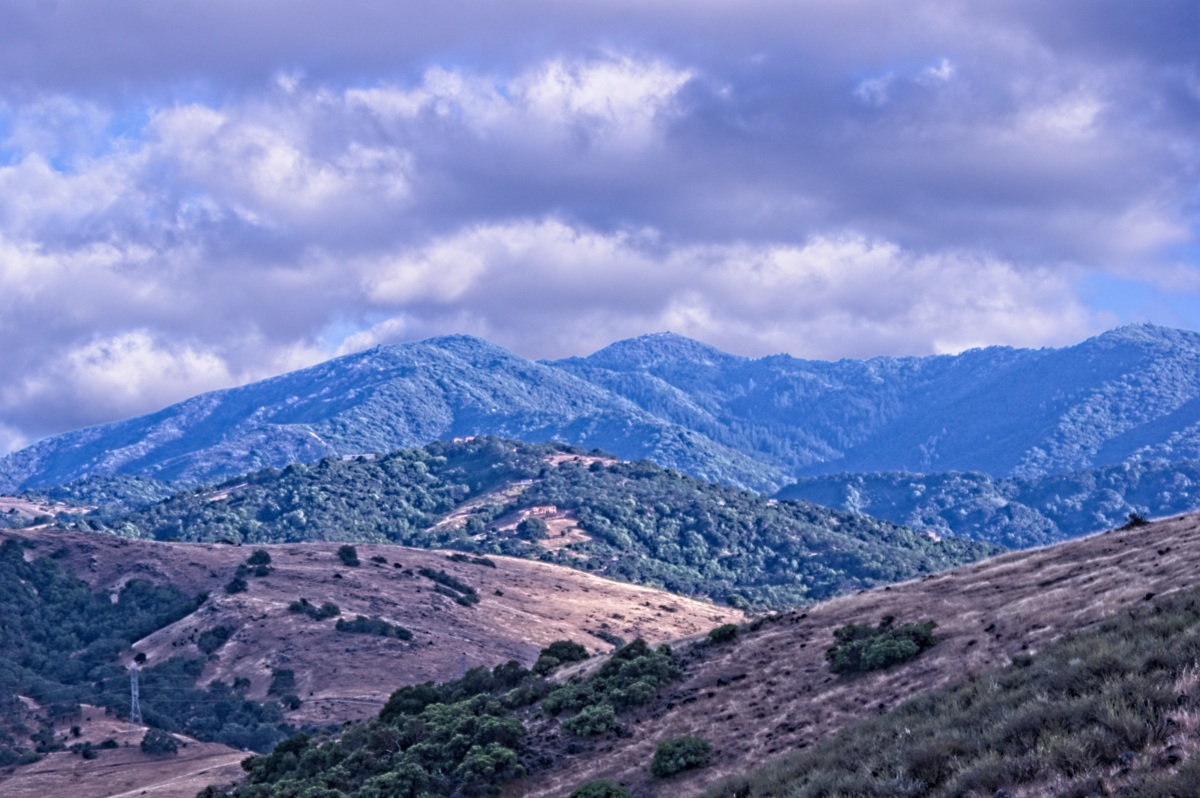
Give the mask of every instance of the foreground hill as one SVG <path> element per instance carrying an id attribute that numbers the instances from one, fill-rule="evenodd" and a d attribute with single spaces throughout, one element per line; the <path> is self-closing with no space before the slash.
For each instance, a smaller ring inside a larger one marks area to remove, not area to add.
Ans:
<path id="1" fill-rule="evenodd" d="M 188 491 L 135 512 L 76 520 L 77 528 L 99 528 L 129 537 L 258 543 L 324 540 L 385 542 L 535 558 L 688 595 L 710 597 L 738 606 L 783 607 L 944 569 L 995 552 L 989 545 L 950 537 L 939 540 L 887 522 L 798 502 L 780 502 L 664 469 L 648 462 L 626 463 L 559 445 L 532 445 L 487 437 L 454 443 L 436 443 L 375 458 L 325 459 L 314 465 L 258 472 L 215 487 Z"/>
<path id="2" fill-rule="evenodd" d="M 205 394 L 146 416 L 56 436 L 0 459 L 0 492 L 63 484 L 93 474 L 120 473 L 188 484 L 207 482 L 268 466 L 374 452 L 481 433 L 534 441 L 559 440 L 633 459 L 645 458 L 708 479 L 769 492 L 799 477 L 845 472 L 916 472 L 977 471 L 996 476 L 1033 477 L 1140 460 L 1177 461 L 1200 458 L 1200 333 L 1131 325 L 1062 349 L 1026 350 L 996 347 L 944 356 L 812 361 L 781 355 L 759 358 L 738 357 L 672 334 L 659 334 L 618 342 L 588 357 L 535 363 L 481 340 L 459 336 L 377 348 L 243 387 Z"/>
<path id="3" fill-rule="evenodd" d="M 1195 508 L 1200 500 L 1200 461 L 1172 463 L 1140 461 L 1047 476 L 998 478 L 982 473 L 932 473 L 841 474 L 806 478 L 777 492 L 776 498 L 802 500 L 855 512 L 859 512 L 937 534 L 966 536 L 1014 549 L 1043 545 L 1118 526 L 1133 513 L 1149 517 L 1175 514 Z"/>
<path id="4" fill-rule="evenodd" d="M 501 557 L 481 558 L 382 545 L 357 547 L 358 565 L 347 565 L 333 544 L 262 546 L 254 560 L 269 560 L 260 575 L 245 567 L 252 550 L 220 544 L 173 544 L 40 529 L 0 532 L 0 613 L 6 618 L 0 641 L 0 794 L 102 796 L 154 787 L 154 795 L 194 794 L 206 784 L 234 779 L 243 745 L 266 749 L 295 729 L 336 725 L 377 712 L 392 691 L 401 685 L 457 678 L 469 669 L 511 661 L 532 666 L 540 650 L 556 640 L 575 640 L 592 654 L 637 637 L 658 641 L 692 635 L 744 616 L 737 611 L 546 564 Z M 124 748 L 124 742 L 138 743 L 145 728 L 129 729 L 128 718 L 128 677 L 123 666 L 140 661 L 141 705 L 147 722 L 159 728 L 234 744 L 234 749 L 209 742 L 189 744 L 172 767 Z M 90 743 L 90 755 L 55 750 Z M 236 592 L 227 592 L 240 571 L 246 584 Z"/>
<path id="5" fill-rule="evenodd" d="M 1193 796 L 1197 785 L 1197 720 L 1191 708 L 1200 656 L 1200 596 L 1191 587 L 1200 556 L 1200 517 L 1187 516 L 1031 551 L 1008 554 L 950 572 L 843 598 L 657 650 L 635 645 L 560 673 L 548 688 L 496 677 L 395 693 L 380 717 L 331 738 L 297 738 L 250 763 L 250 783 L 232 793 L 240 798 L 269 798 L 306 793 L 355 796 L 454 794 L 501 783 L 509 796 L 566 796 L 583 785 L 604 779 L 583 796 L 781 796 L 1066 795 Z M 825 650 L 849 624 L 886 626 L 933 620 L 937 639 L 931 650 L 882 671 L 831 674 Z M 662 768 L 651 768 L 664 741 L 696 740 L 677 750 L 709 752 L 664 759 Z M 672 765 L 693 765 L 668 776 Z"/>

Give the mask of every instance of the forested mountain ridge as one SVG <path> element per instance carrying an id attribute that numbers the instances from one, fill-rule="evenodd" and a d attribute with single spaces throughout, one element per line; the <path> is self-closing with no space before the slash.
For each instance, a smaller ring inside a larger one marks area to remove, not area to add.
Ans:
<path id="1" fill-rule="evenodd" d="M 781 499 L 798 499 L 853 512 L 860 512 L 920 530 L 964 536 L 1015 549 L 1043 545 L 1122 525 L 1133 514 L 1154 518 L 1193 510 L 1200 502 L 1200 461 L 1172 462 L 1140 461 L 1045 476 L 1000 478 L 977 472 L 920 474 L 905 472 L 827 475 L 802 479 L 774 494 Z"/>
<path id="2" fill-rule="evenodd" d="M 556 365 L 619 394 L 660 417 L 696 429 L 717 442 L 737 448 L 800 477 L 841 472 L 910 472 L 979 471 L 998 476 L 1036 476 L 1136 459 L 1185 460 L 1200 453 L 1200 333 L 1135 324 L 1117 329 L 1070 347 L 1033 350 L 992 347 L 953 355 L 812 361 L 779 355 L 754 359 L 733 356 L 674 335 L 660 334 L 619 342 L 588 357 L 555 361 Z"/>
<path id="3" fill-rule="evenodd" d="M 195 485 L 264 467 L 420 445 L 433 440 L 489 433 L 531 441 L 557 440 L 608 451 L 626 459 L 647 459 L 705 478 L 770 492 L 800 477 L 843 472 L 917 472 L 976 471 L 996 476 L 1033 477 L 1140 460 L 1167 462 L 1200 458 L 1200 334 L 1140 324 L 1110 331 L 1074 346 L 1034 350 L 994 347 L 950 355 L 818 362 L 782 355 L 746 358 L 668 333 L 621 341 L 587 357 L 535 363 L 474 337 L 452 336 L 373 349 L 243 387 L 205 394 L 146 416 L 55 436 L 0 459 L 0 491 L 11 492 L 66 483 L 91 474 L 119 473 Z"/>
<path id="4" fill-rule="evenodd" d="M 63 519 L 79 528 L 104 530 L 127 537 L 241 543 L 357 541 L 504 554 L 547 561 L 631 582 L 745 606 L 784 607 L 936 571 L 995 553 L 988 544 L 949 537 L 940 541 L 895 524 L 799 502 L 780 502 L 718 483 L 710 483 L 645 462 L 626 463 L 557 444 L 531 444 L 481 437 L 459 442 L 440 442 L 379 457 L 327 458 L 315 464 L 260 471 L 211 488 L 185 490 L 167 500 L 133 511 Z"/>
<path id="5" fill-rule="evenodd" d="M 485 433 L 534 441 L 559 440 L 604 449 L 626 459 L 648 458 L 704 477 L 734 484 L 778 487 L 788 482 L 779 471 L 681 426 L 658 419 L 628 401 L 557 368 L 523 359 L 500 347 L 470 336 L 448 336 L 411 344 L 383 346 L 245 386 L 204 394 L 148 415 L 55 436 L 0 459 L 0 493 L 69 483 L 92 474 L 116 473 L 145 476 L 171 483 L 197 484 L 263 468 L 339 456 L 389 451 L 439 440 Z"/>

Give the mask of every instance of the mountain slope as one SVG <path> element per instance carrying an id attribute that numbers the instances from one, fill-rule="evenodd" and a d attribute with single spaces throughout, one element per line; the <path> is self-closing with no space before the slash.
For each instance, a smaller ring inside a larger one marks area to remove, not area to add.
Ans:
<path id="1" fill-rule="evenodd" d="M 644 462 L 625 463 L 562 446 L 526 444 L 483 437 L 461 442 L 437 443 L 376 458 L 326 459 L 314 465 L 258 472 L 214 488 L 187 491 L 136 512 L 68 521 L 81 528 L 103 529 L 126 537 L 237 542 L 370 541 L 513 555 L 550 561 L 672 591 L 767 607 L 791 606 L 972 561 L 995 551 L 988 545 L 949 537 L 941 541 L 886 522 L 797 502 L 778 502 L 727 486 L 706 482 Z"/>
<path id="2" fill-rule="evenodd" d="M 1200 554 L 1200 518 L 1190 516 L 973 564 L 948 573 L 858 594 L 655 649 L 637 643 L 560 671 L 542 686 L 522 674 L 480 671 L 454 683 L 396 692 L 378 717 L 326 737 L 298 737 L 247 763 L 248 781 L 228 794 L 242 798 L 282 798 L 298 795 L 479 795 L 500 786 L 502 796 L 560 798 L 599 778 L 611 783 L 579 795 L 695 796 L 861 795 L 865 796 L 1113 794 L 1133 798 L 1194 795 L 1198 777 L 1196 733 L 1200 721 L 1191 707 L 1200 661 L 1200 597 L 1191 582 Z M 849 626 L 927 621 L 936 622 L 934 647 L 886 669 L 839 675 L 831 673 L 825 650 Z M 700 753 L 676 773 L 653 766 L 665 741 L 688 741 L 681 748 Z"/>
<path id="3" fill-rule="evenodd" d="M 806 478 L 777 492 L 776 498 L 802 500 L 854 512 L 864 513 L 917 529 L 984 540 L 1013 549 L 1043 545 L 1118 526 L 1133 513 L 1154 518 L 1192 510 L 1200 500 L 1200 461 L 1171 463 L 1140 461 L 1038 477 L 999 478 L 980 473 L 933 473 L 841 474 Z"/>
<path id="4" fill-rule="evenodd" d="M 995 475 L 1041 475 L 1140 458 L 1185 460 L 1200 450 L 1200 334 L 1148 326 L 1124 327 L 1064 349 L 1021 350 L 999 347 L 967 351 L 960 355 L 812 362 L 783 355 L 754 359 L 732 356 L 666 333 L 617 343 L 589 357 L 555 361 L 555 365 L 619 394 L 659 417 L 699 430 L 718 443 L 747 452 L 799 476 L 847 472 L 976 470 Z"/>
<path id="5" fill-rule="evenodd" d="M 0 491 L 9 492 L 70 482 L 94 473 L 134 474 L 190 485 L 265 467 L 315 461 L 323 457 L 388 451 L 440 439 L 484 433 L 540 441 L 559 439 L 608 451 L 629 459 L 651 458 L 712 479 L 763 487 L 784 484 L 779 473 L 743 454 L 720 446 L 681 426 L 659 420 L 625 400 L 561 370 L 526 360 L 501 348 L 467 336 L 450 336 L 408 345 L 381 347 L 242 387 L 201 395 L 153 414 L 56 436 L 0 460 Z"/>
<path id="6" fill-rule="evenodd" d="M 146 416 L 56 436 L 0 459 L 0 492 L 63 484 L 91 474 L 120 473 L 188 484 L 208 482 L 261 467 L 373 452 L 476 434 L 502 435 L 532 441 L 558 440 L 608 451 L 628 459 L 646 458 L 709 479 L 770 491 L 798 477 L 844 472 L 913 472 L 976 471 L 998 476 L 1033 477 L 1139 460 L 1170 461 L 1200 459 L 1200 334 L 1145 325 L 1120 328 L 1067 348 L 1030 350 L 996 347 L 943 356 L 816 362 L 780 355 L 754 359 L 732 355 L 678 336 L 660 333 L 616 343 L 588 357 L 535 363 L 473 337 L 454 336 L 370 350 L 247 386 L 203 395 Z"/>
<path id="7" fill-rule="evenodd" d="M 1157 603 L 1176 592 L 1191 589 L 1200 559 L 1200 518 L 1192 515 L 1034 550 L 1007 554 L 931 577 L 856 594 L 750 624 L 734 643 L 703 648 L 685 660 L 682 676 L 624 725 L 624 734 L 602 737 L 580 754 L 514 785 L 505 795 L 556 798 L 592 779 L 608 779 L 628 787 L 638 796 L 694 796 L 725 776 L 749 773 L 766 761 L 821 744 L 843 729 L 933 690 L 974 683 L 985 689 L 996 682 L 990 671 L 1039 652 L 1064 635 L 1090 631 L 1119 614 L 1156 613 Z M 903 622 L 936 621 L 939 641 L 934 648 L 910 662 L 881 671 L 844 676 L 830 674 L 824 652 L 834 641 L 833 630 L 850 623 L 873 624 L 888 614 Z M 666 779 L 652 778 L 648 768 L 660 741 L 689 735 L 704 738 L 714 746 L 708 766 Z M 838 763 L 854 775 L 868 753 L 891 741 L 887 738 L 847 752 Z M 896 782 L 880 781 L 877 792 L 848 791 L 852 795 L 925 794 L 902 792 Z M 1152 750 L 1136 756 L 1138 772 L 1156 769 Z M 1191 668 L 1200 664 L 1200 651 L 1191 637 Z M 745 795 L 733 787 L 712 795 Z M 1180 710 L 1178 717 L 1193 721 L 1191 710 Z M 784 786 L 765 774 L 765 786 Z M 1030 795 L 1076 794 L 1051 790 Z M 793 794 L 763 789 L 762 795 Z M 1166 696 L 1178 707 L 1177 691 Z"/>

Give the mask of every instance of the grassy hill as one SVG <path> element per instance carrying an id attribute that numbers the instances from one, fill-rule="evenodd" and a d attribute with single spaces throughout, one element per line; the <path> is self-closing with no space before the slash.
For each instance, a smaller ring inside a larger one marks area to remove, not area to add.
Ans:
<path id="1" fill-rule="evenodd" d="M 500 783 L 507 796 L 563 796 L 600 779 L 638 796 L 931 795 L 1076 795 L 1179 796 L 1195 794 L 1198 723 L 1191 708 L 1200 656 L 1200 597 L 1191 585 L 1200 553 L 1200 519 L 1193 515 L 1028 552 L 1012 553 L 936 575 L 757 620 L 727 634 L 717 632 L 663 649 L 635 648 L 566 669 L 536 691 L 515 672 L 396 693 L 380 716 L 341 735 L 299 740 L 249 764 L 250 780 L 233 794 L 241 798 L 273 798 L 312 790 L 313 795 L 469 794 Z M 906 622 L 936 621 L 935 646 L 906 663 L 867 673 L 831 674 L 825 651 L 848 624 L 873 624 L 888 615 Z M 664 742 L 698 738 L 698 766 L 657 776 L 651 766 Z M 450 780 L 434 779 L 432 767 L 455 745 L 463 746 Z M 452 726 L 465 735 L 455 743 L 442 736 Z"/>
<path id="2" fill-rule="evenodd" d="M 265 750 L 297 729 L 333 726 L 377 712 L 399 685 L 454 679 L 468 669 L 515 660 L 528 668 L 553 640 L 574 639 L 591 655 L 638 637 L 656 641 L 700 634 L 717 625 L 744 618 L 741 612 L 542 563 L 499 557 L 487 559 L 383 545 L 357 547 L 358 566 L 347 565 L 335 544 L 292 544 L 255 549 L 217 544 L 174 544 L 41 529 L 0 532 L 0 734 L 0 769 L 16 766 L 15 783 L 43 786 L 50 777 L 43 760 L 51 755 L 63 770 L 86 772 L 88 759 L 61 749 L 93 742 L 96 768 L 137 763 L 98 745 L 111 735 L 95 726 L 103 717 L 128 718 L 128 662 L 140 661 L 142 710 L 148 724 L 198 739 Z M 227 763 L 230 748 L 197 746 L 201 749 Z M 226 588 L 243 572 L 246 588 L 232 593 Z M 0 794 L 16 790 L 0 772 Z M 337 611 L 322 618 L 315 610 L 330 606 Z M 252 554 L 264 569 L 246 568 Z"/>
<path id="3" fill-rule="evenodd" d="M 535 445 L 489 438 L 436 444 L 373 458 L 325 459 L 316 464 L 261 471 L 212 488 L 187 491 L 132 513 L 92 516 L 71 523 L 128 537 L 245 543 L 328 541 L 385 542 L 532 558 L 688 595 L 707 596 L 741 606 L 783 607 L 939 570 L 984 556 L 995 550 L 986 544 L 949 538 L 940 541 L 887 522 L 798 502 L 777 502 L 752 493 L 690 477 L 647 462 L 627 463 L 562 445 Z"/>

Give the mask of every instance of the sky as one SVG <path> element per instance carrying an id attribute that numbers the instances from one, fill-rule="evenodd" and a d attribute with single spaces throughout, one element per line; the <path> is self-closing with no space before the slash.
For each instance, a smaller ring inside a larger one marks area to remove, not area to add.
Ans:
<path id="1" fill-rule="evenodd" d="M 147 412 L 203 391 L 240 384 L 380 344 L 469 332 L 536 359 L 589 353 L 615 340 L 668 329 L 747 356 L 783 352 L 819 359 L 956 352 L 983 345 L 1057 346 L 1130 321 L 1200 329 L 1200 4 L 1192 0 L 636 0 L 399 3 L 376 0 L 0 0 L 0 382 L 0 454 L 57 432 Z"/>

